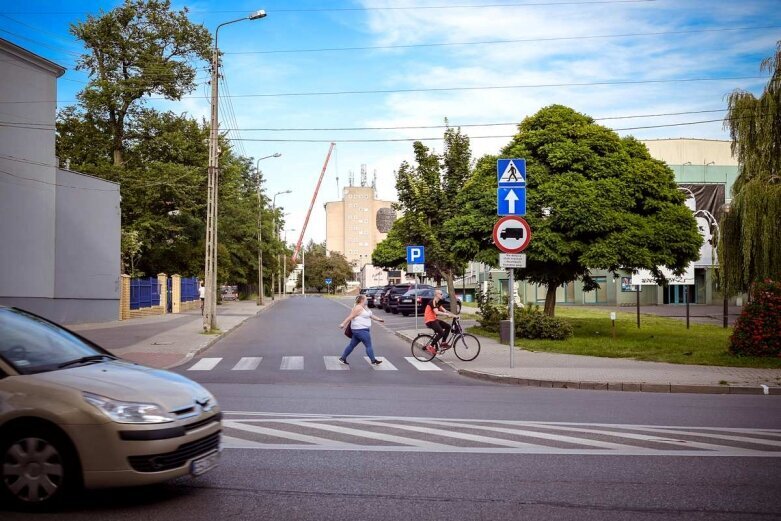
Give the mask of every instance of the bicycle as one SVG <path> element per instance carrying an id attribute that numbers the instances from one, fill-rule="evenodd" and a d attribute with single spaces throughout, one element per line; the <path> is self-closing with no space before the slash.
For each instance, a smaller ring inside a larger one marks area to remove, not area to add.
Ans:
<path id="1" fill-rule="evenodd" d="M 425 362 L 432 360 L 438 354 L 442 354 L 452 347 L 456 357 L 463 361 L 472 361 L 479 355 L 480 349 L 480 344 L 478 339 L 472 334 L 464 333 L 458 316 L 454 316 L 452 321 L 450 333 L 447 338 L 443 338 L 440 342 L 448 343 L 448 347 L 443 348 L 439 345 L 435 346 L 433 352 L 428 349 L 432 344 L 434 334 L 422 333 L 415 337 L 411 344 L 411 349 L 413 357 L 420 361 Z"/>

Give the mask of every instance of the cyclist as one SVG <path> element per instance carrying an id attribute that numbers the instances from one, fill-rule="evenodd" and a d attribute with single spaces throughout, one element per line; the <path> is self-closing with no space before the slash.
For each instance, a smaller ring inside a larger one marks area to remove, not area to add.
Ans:
<path id="1" fill-rule="evenodd" d="M 436 289 L 434 292 L 434 297 L 426 306 L 424 312 L 424 321 L 426 326 L 433 330 L 435 334 L 430 346 L 426 347 L 432 354 L 437 352 L 437 344 L 440 339 L 447 339 L 449 335 L 451 327 L 448 323 L 438 318 L 441 315 L 453 317 L 456 316 L 445 309 L 441 302 L 443 295 L 442 290 Z M 442 342 L 441 346 L 444 350 L 450 347 L 447 343 Z"/>

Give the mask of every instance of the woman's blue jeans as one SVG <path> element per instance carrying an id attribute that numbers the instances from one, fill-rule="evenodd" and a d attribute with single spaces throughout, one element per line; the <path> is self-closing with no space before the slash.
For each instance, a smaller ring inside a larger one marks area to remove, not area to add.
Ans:
<path id="1" fill-rule="evenodd" d="M 362 342 L 365 346 L 367 355 L 372 362 L 374 362 L 375 358 L 372 346 L 371 339 L 370 329 L 352 329 L 353 335 L 350 342 L 346 347 L 341 357 L 345 361 L 357 345 Z"/>

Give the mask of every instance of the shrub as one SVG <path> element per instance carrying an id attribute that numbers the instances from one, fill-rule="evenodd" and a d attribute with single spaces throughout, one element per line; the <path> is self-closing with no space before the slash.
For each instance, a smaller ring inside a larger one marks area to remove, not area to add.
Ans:
<path id="1" fill-rule="evenodd" d="M 751 301 L 743 309 L 735 324 L 730 340 L 729 350 L 733 355 L 754 356 L 781 356 L 781 282 L 767 280 L 753 284 L 751 295 Z"/>
<path id="2" fill-rule="evenodd" d="M 520 307 L 515 308 L 515 328 L 516 336 L 520 338 L 538 339 L 565 340 L 573 335 L 573 330 L 572 325 L 560 318 L 545 315 L 538 305 L 528 305 L 525 307 Z"/>
<path id="3" fill-rule="evenodd" d="M 478 290 L 477 297 L 477 302 L 479 310 L 479 316 L 478 321 L 481 327 L 492 332 L 498 332 L 500 321 L 508 319 L 509 316 L 506 305 L 502 305 L 496 301 L 493 290 L 490 283 L 486 292 Z"/>

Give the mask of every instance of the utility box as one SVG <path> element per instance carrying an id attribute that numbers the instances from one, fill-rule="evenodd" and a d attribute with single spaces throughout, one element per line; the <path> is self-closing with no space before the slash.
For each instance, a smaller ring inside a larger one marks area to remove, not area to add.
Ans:
<path id="1" fill-rule="evenodd" d="M 511 320 L 500 320 L 500 342 L 504 344 L 509 344 L 510 340 L 511 324 Z"/>

